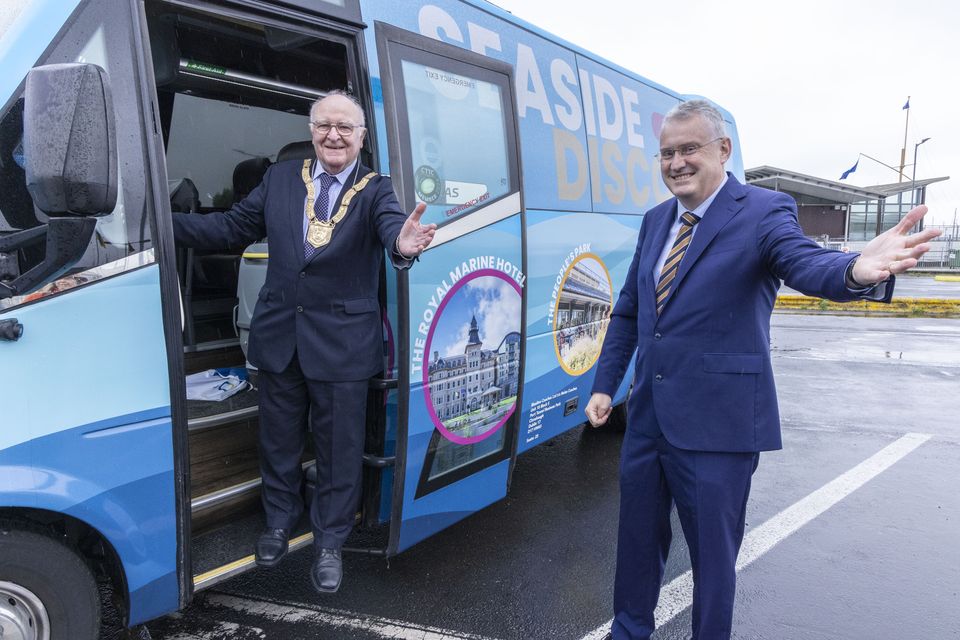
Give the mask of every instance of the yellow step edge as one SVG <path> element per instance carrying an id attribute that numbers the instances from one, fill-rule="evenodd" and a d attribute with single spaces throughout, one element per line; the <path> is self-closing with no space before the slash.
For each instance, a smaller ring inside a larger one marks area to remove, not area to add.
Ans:
<path id="1" fill-rule="evenodd" d="M 244 557 L 201 574 L 194 576 L 193 580 L 194 590 L 199 591 L 239 573 L 255 564 L 255 555 L 251 554 Z M 312 542 L 314 533 L 310 532 L 289 540 L 289 551 L 294 551 Z"/>

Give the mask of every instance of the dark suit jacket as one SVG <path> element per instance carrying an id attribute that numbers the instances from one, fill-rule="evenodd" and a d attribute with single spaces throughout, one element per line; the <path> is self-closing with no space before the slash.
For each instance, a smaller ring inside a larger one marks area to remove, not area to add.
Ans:
<path id="1" fill-rule="evenodd" d="M 654 437 L 662 433 L 672 445 L 687 450 L 751 452 L 781 448 L 780 422 L 770 354 L 770 318 L 781 279 L 799 292 L 844 302 L 862 297 L 846 289 L 845 270 L 857 255 L 824 249 L 802 235 L 793 199 L 784 194 L 741 184 L 731 175 L 703 217 L 686 252 L 661 315 L 656 316 L 654 266 L 665 245 L 678 205 L 674 197 L 649 211 L 641 225 L 636 252 L 607 330 L 593 390 L 614 396 L 636 347 L 635 376 L 628 406 L 629 428 Z M 885 300 L 889 300 L 894 284 L 886 285 Z"/>
<path id="2" fill-rule="evenodd" d="M 279 161 L 268 169 L 261 184 L 227 212 L 208 214 L 173 214 L 174 233 L 178 242 L 200 249 L 242 247 L 266 237 L 269 243 L 269 259 L 266 278 L 252 318 L 248 358 L 260 370 L 277 373 L 284 370 L 296 352 L 306 378 L 324 381 L 342 381 L 367 379 L 383 369 L 383 346 L 381 314 L 378 299 L 379 280 L 385 247 L 392 257 L 394 244 L 406 217 L 397 200 L 388 177 L 376 176 L 353 198 L 346 216 L 336 227 L 330 243 L 318 250 L 307 263 L 304 258 L 303 218 L 306 189 L 301 177 L 302 160 Z M 358 165 L 360 179 L 371 169 Z M 395 266 L 406 267 L 411 263 L 395 259 Z M 341 198 L 350 186 L 348 182 L 341 191 Z M 339 209 L 339 199 L 332 211 Z"/>

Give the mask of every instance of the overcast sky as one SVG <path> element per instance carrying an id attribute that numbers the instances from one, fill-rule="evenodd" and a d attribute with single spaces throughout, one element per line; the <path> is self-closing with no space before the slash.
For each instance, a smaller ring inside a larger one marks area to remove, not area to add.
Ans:
<path id="1" fill-rule="evenodd" d="M 800 4 L 752 0 L 657 2 L 629 0 L 593 0 L 576 4 L 545 0 L 494 0 L 496 4 L 524 20 L 678 92 L 704 95 L 730 111 L 737 121 L 745 168 L 768 165 L 835 181 L 863 153 L 898 168 L 907 112 L 901 108 L 911 96 L 905 175 L 911 178 L 914 144 L 927 136 L 932 138 L 918 149 L 917 178 L 952 176 L 950 181 L 929 186 L 928 199 L 934 223 L 952 224 L 960 198 L 960 3 L 955 0 L 810 0 Z M 843 182 L 859 187 L 898 181 L 897 171 L 862 157 L 857 170 Z"/>

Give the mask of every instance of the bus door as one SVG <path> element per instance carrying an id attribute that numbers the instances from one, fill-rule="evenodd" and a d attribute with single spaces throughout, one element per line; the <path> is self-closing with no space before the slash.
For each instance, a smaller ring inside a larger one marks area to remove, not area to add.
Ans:
<path id="1" fill-rule="evenodd" d="M 422 221 L 439 225 L 435 240 L 413 268 L 398 277 L 399 354 L 399 389 L 396 461 L 388 554 L 396 553 L 506 496 L 515 455 L 522 381 L 524 330 L 524 230 L 519 171 L 519 153 L 512 70 L 510 65 L 377 22 L 375 28 L 387 126 L 391 175 L 402 204 L 410 212 L 419 201 L 428 205 Z"/>

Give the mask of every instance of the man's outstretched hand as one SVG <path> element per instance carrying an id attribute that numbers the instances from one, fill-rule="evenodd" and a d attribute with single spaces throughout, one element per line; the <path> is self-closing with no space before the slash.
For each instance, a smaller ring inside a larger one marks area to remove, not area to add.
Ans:
<path id="1" fill-rule="evenodd" d="M 897 225 L 876 237 L 868 243 L 856 261 L 851 275 L 856 282 L 865 285 L 871 285 L 887 279 L 890 275 L 904 272 L 916 266 L 920 257 L 930 249 L 929 241 L 940 235 L 942 231 L 929 229 L 913 234 L 909 234 L 910 229 L 920 222 L 929 209 L 924 205 L 919 205 L 910 211 Z"/>
<path id="2" fill-rule="evenodd" d="M 406 220 L 400 232 L 397 242 L 397 248 L 404 257 L 411 258 L 417 257 L 429 246 L 433 239 L 437 228 L 437 224 L 422 225 L 420 221 L 426 208 L 425 203 L 419 203 Z"/>

